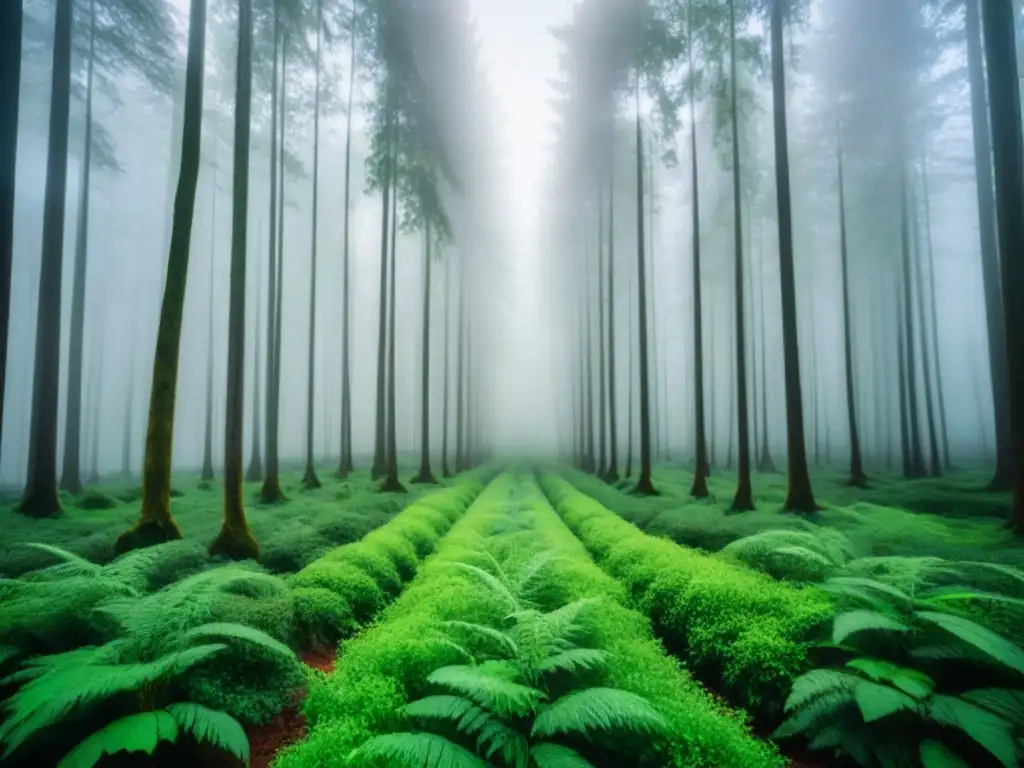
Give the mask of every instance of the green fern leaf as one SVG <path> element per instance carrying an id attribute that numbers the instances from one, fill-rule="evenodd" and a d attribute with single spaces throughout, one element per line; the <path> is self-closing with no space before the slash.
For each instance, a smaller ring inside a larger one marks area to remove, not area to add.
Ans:
<path id="1" fill-rule="evenodd" d="M 292 649 L 264 632 L 242 624 L 223 622 L 211 622 L 199 626 L 187 631 L 183 637 L 184 641 L 213 639 L 229 641 L 234 640 L 257 646 L 285 657 L 293 658 L 295 654 Z"/>
<path id="2" fill-rule="evenodd" d="M 832 642 L 839 645 L 849 636 L 855 633 L 871 630 L 906 632 L 911 628 L 899 620 L 883 613 L 875 611 L 861 609 L 847 612 L 836 616 L 834 620 Z"/>
<path id="3" fill-rule="evenodd" d="M 923 600 L 932 603 L 938 603 L 941 608 L 943 602 L 965 601 L 976 600 L 986 602 L 993 602 L 1020 607 L 1024 607 L 1024 599 L 1016 598 L 994 592 L 981 591 L 965 586 L 948 586 L 932 589 L 921 596 Z"/>
<path id="4" fill-rule="evenodd" d="M 533 746 L 530 751 L 534 762 L 538 768 L 594 768 L 592 764 L 572 749 L 560 745 L 547 742 L 543 742 Z"/>
<path id="5" fill-rule="evenodd" d="M 477 749 L 489 760 L 496 754 L 500 755 L 504 763 L 515 768 L 527 768 L 530 756 L 528 741 L 522 734 L 496 718 L 489 718 L 480 729 L 477 741 Z"/>
<path id="6" fill-rule="evenodd" d="M 818 585 L 820 589 L 828 593 L 839 597 L 852 598 L 857 601 L 864 603 L 881 612 L 893 613 L 893 607 L 890 601 L 868 590 L 853 586 L 825 582 Z"/>
<path id="7" fill-rule="evenodd" d="M 63 566 L 68 567 L 59 571 L 63 574 L 79 573 L 97 575 L 103 570 L 102 566 L 62 548 L 43 543 L 28 542 L 22 546 L 51 554 L 61 561 L 60 565 L 50 567 L 44 570 L 54 572 Z"/>
<path id="8" fill-rule="evenodd" d="M 514 640 L 506 633 L 492 627 L 476 623 L 454 620 L 441 622 L 443 626 L 459 629 L 491 640 L 501 647 L 510 654 L 514 656 L 518 654 L 519 650 Z"/>
<path id="9" fill-rule="evenodd" d="M 1012 722 L 1024 723 L 1024 691 L 1007 689 L 976 689 L 962 694 L 961 698 L 972 703 L 980 706 Z"/>
<path id="10" fill-rule="evenodd" d="M 926 738 L 919 746 L 919 756 L 923 768 L 970 768 L 969 764 L 939 742 Z"/>
<path id="11" fill-rule="evenodd" d="M 229 647 L 223 644 L 208 644 L 165 656 L 153 662 L 141 664 L 76 664 L 65 667 L 56 667 L 28 682 L 8 700 L 9 716 L 0 727 L 0 741 L 8 746 L 4 754 L 8 755 L 28 738 L 43 729 L 55 724 L 73 710 L 96 704 L 117 694 L 137 690 L 148 684 L 173 678 Z"/>
<path id="12" fill-rule="evenodd" d="M 142 752 L 150 756 L 161 741 L 176 741 L 178 734 L 178 726 L 173 716 L 167 711 L 159 710 L 152 712 L 145 712 L 124 717 L 114 721 L 89 736 L 79 744 L 59 762 L 57 768 L 92 768 L 102 757 L 120 752 Z"/>
<path id="13" fill-rule="evenodd" d="M 1018 581 L 1024 587 L 1024 569 L 1017 568 L 1012 566 L 996 563 L 992 563 L 980 561 L 967 561 L 965 562 L 957 563 L 958 565 L 989 570 Z"/>
<path id="14" fill-rule="evenodd" d="M 563 559 L 563 555 L 557 550 L 547 550 L 537 554 L 520 569 L 516 576 L 516 588 L 520 595 L 529 593 L 534 581 L 552 564 Z"/>
<path id="15" fill-rule="evenodd" d="M 865 723 L 870 723 L 898 712 L 917 708 L 917 700 L 900 690 L 877 683 L 863 680 L 858 683 L 854 691 L 854 697 Z"/>
<path id="16" fill-rule="evenodd" d="M 955 636 L 975 649 L 1024 675 L 1024 649 L 983 626 L 968 619 L 949 614 L 929 611 L 920 611 L 915 615 L 920 619 L 932 623 Z"/>
<path id="17" fill-rule="evenodd" d="M 505 582 L 483 568 L 465 563 L 457 562 L 450 565 L 455 568 L 471 575 L 490 590 L 490 592 L 510 610 L 519 608 L 520 602 Z"/>
<path id="18" fill-rule="evenodd" d="M 896 599 L 908 605 L 913 602 L 910 596 L 901 590 L 897 589 L 891 585 L 879 581 L 875 579 L 866 579 L 862 577 L 833 577 L 824 583 L 836 587 L 858 587 L 863 589 L 872 590 Z"/>
<path id="19" fill-rule="evenodd" d="M 566 650 L 548 657 L 539 662 L 536 668 L 539 673 L 551 673 L 561 671 L 573 673 L 583 670 L 592 670 L 601 668 L 609 658 L 609 653 L 598 649 L 577 648 Z"/>
<path id="20" fill-rule="evenodd" d="M 428 682 L 460 693 L 502 717 L 521 716 L 533 711 L 545 695 L 540 691 L 494 675 L 489 675 L 483 668 L 461 665 L 453 665 L 437 669 L 428 676 Z"/>
<path id="21" fill-rule="evenodd" d="M 902 667 L 883 660 L 865 657 L 851 660 L 845 666 L 857 669 L 875 681 L 889 681 L 897 688 L 918 699 L 922 699 L 931 693 L 934 688 L 934 682 L 931 677 L 915 669 Z"/>
<path id="22" fill-rule="evenodd" d="M 864 657 L 854 659 L 847 662 L 846 666 L 860 671 L 875 681 L 891 680 L 893 675 L 901 668 L 888 661 L 872 658 Z"/>
<path id="23" fill-rule="evenodd" d="M 1007 768 L 1014 768 L 1018 765 L 1016 757 L 1016 748 L 1010 724 L 1006 720 L 991 712 L 962 699 L 944 695 L 936 695 L 929 701 L 928 714 L 941 725 L 959 729 L 984 748 Z"/>
<path id="24" fill-rule="evenodd" d="M 853 701 L 853 692 L 855 688 L 862 680 L 857 677 L 834 669 L 815 669 L 795 679 L 784 706 L 784 712 L 789 712 L 800 709 L 809 702 L 827 694 L 841 694 L 845 703 Z"/>
<path id="25" fill-rule="evenodd" d="M 193 703 L 176 703 L 168 706 L 167 710 L 182 730 L 192 735 L 197 741 L 211 744 L 236 757 L 245 764 L 249 765 L 249 743 L 247 735 L 239 722 L 228 714 Z"/>
<path id="26" fill-rule="evenodd" d="M 838 727 L 826 727 L 819 730 L 808 743 L 808 748 L 814 750 L 839 747 L 842 742 L 843 733 Z"/>
<path id="27" fill-rule="evenodd" d="M 449 695 L 433 695 L 409 703 L 404 707 L 404 711 L 407 716 L 419 718 L 447 720 L 457 722 L 469 713 L 473 713 L 481 711 L 473 701 L 462 697 Z"/>
<path id="28" fill-rule="evenodd" d="M 373 738 L 351 753 L 348 759 L 349 764 L 356 766 L 374 765 L 373 761 L 380 760 L 391 766 L 402 766 L 408 768 L 489 768 L 488 764 L 464 748 L 439 735 L 424 733 L 393 733 Z"/>
<path id="29" fill-rule="evenodd" d="M 595 687 L 574 692 L 560 698 L 540 711 L 533 723 L 531 737 L 547 737 L 559 734 L 579 734 L 585 737 L 596 731 L 625 730 L 640 733 L 657 733 L 666 727 L 666 720 L 647 700 L 636 694 L 619 689 Z"/>

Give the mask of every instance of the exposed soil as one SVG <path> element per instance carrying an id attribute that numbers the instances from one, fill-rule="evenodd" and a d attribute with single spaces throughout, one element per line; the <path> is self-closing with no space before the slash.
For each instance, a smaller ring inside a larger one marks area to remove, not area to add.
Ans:
<path id="1" fill-rule="evenodd" d="M 251 768 L 268 768 L 276 755 L 287 746 L 303 740 L 307 733 L 306 721 L 301 711 L 305 690 L 296 697 L 296 701 L 279 714 L 269 723 L 263 726 L 246 728 L 250 744 Z M 318 646 L 303 652 L 299 656 L 300 660 L 309 667 L 328 673 L 333 671 L 336 653 L 333 648 Z"/>

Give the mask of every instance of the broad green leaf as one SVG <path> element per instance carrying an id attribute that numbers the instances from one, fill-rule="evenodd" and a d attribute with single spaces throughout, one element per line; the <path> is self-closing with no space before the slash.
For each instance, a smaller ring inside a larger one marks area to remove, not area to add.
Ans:
<path id="1" fill-rule="evenodd" d="M 916 615 L 919 619 L 933 623 L 979 651 L 1024 675 L 1024 649 L 983 626 L 971 620 L 949 614 L 929 611 L 920 611 Z"/>
<path id="2" fill-rule="evenodd" d="M 1014 768 L 1018 765 L 1016 757 L 1017 752 L 1010 725 L 1006 720 L 978 706 L 962 699 L 943 695 L 936 695 L 929 702 L 928 712 L 935 721 L 942 725 L 959 729 L 984 748 L 1007 768 Z"/>
<path id="3" fill-rule="evenodd" d="M 593 768 L 592 764 L 572 749 L 553 743 L 543 742 L 532 746 L 530 753 L 537 768 Z"/>
<path id="4" fill-rule="evenodd" d="M 836 616 L 833 625 L 833 643 L 840 644 L 849 636 L 858 632 L 874 630 L 905 632 L 911 628 L 894 617 L 875 611 L 862 609 L 847 612 Z"/>
<path id="5" fill-rule="evenodd" d="M 121 752 L 142 752 L 150 756 L 161 741 L 176 741 L 178 734 L 178 726 L 171 714 L 163 709 L 152 712 L 145 712 L 124 717 L 114 721 L 89 736 L 79 744 L 58 763 L 58 768 L 91 768 L 105 756 Z"/>
<path id="6" fill-rule="evenodd" d="M 873 722 L 897 712 L 917 708 L 917 702 L 914 698 L 901 691 L 886 685 L 862 680 L 857 686 L 854 692 L 854 697 L 865 723 Z"/>
<path id="7" fill-rule="evenodd" d="M 919 746 L 919 755 L 923 768 L 970 768 L 969 764 L 939 742 L 932 740 L 923 740 Z"/>

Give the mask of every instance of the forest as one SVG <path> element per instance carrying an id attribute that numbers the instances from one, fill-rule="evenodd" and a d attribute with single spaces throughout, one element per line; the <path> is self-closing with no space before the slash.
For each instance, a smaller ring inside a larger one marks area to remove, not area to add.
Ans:
<path id="1" fill-rule="evenodd" d="M 1024 763 L 1024 9 L 1020 0 L 1 0 L 0 16 L 0 764 L 6 768 L 847 768 L 1016 768 Z"/>

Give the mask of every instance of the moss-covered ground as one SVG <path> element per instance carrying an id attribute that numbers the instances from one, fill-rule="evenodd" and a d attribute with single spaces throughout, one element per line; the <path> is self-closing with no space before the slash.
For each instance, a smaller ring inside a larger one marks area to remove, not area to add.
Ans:
<path id="1" fill-rule="evenodd" d="M 1 683 L 0 741 L 9 748 L 22 715 L 39 731 L 2 760 L 15 767 L 49 764 L 115 718 L 189 702 L 232 717 L 246 732 L 218 720 L 216 746 L 200 746 L 179 734 L 134 765 L 225 765 L 223 757 L 309 692 L 285 749 L 274 764 L 279 768 L 408 765 L 394 756 L 405 750 L 440 748 L 440 735 L 474 759 L 459 765 L 517 766 L 514 750 L 552 743 L 538 754 L 565 758 L 569 748 L 591 761 L 566 765 L 702 768 L 777 768 L 787 762 L 771 739 L 795 680 L 823 661 L 819 651 L 841 604 L 821 583 L 832 577 L 878 580 L 897 587 L 936 576 L 936 563 L 971 560 L 996 565 L 996 570 L 959 572 L 954 579 L 987 592 L 988 599 L 962 598 L 955 610 L 1019 644 L 1024 640 L 1024 573 L 1001 566 L 1024 566 L 1024 547 L 1001 525 L 1007 498 L 986 492 L 980 472 L 912 482 L 879 476 L 869 489 L 850 488 L 838 473 L 814 474 L 820 513 L 783 514 L 784 475 L 755 475 L 756 512 L 728 514 L 735 479 L 723 470 L 711 476 L 709 500 L 690 499 L 688 471 L 663 464 L 653 474 L 659 497 L 632 496 L 628 479 L 615 486 L 567 467 L 491 466 L 433 486 L 410 485 L 407 494 L 386 494 L 361 470 L 342 482 L 324 467 L 321 488 L 307 492 L 297 471 L 284 474 L 285 503 L 260 504 L 258 484 L 246 484 L 247 516 L 263 552 L 261 564 L 214 562 L 205 551 L 221 525 L 222 487 L 183 473 L 175 477 L 172 507 L 185 539 L 113 558 L 112 542 L 139 514 L 139 488 L 130 482 L 104 484 L 79 497 L 64 496 L 65 515 L 48 521 L 24 518 L 10 498 L 0 509 L 0 678 L 45 656 L 48 672 L 26 685 L 26 676 Z M 486 758 L 487 746 L 422 716 L 424 706 L 463 706 L 438 697 L 407 710 L 410 702 L 455 690 L 503 722 L 487 726 L 513 747 Z M 548 705 L 512 712 L 533 696 L 516 685 L 542 692 L 541 703 L 577 695 L 561 730 L 530 725 Z M 211 658 L 187 669 L 159 664 L 212 636 L 221 644 Z M 298 658 L 308 650 L 337 661 L 328 674 L 306 668 Z M 148 674 L 164 675 L 135 689 L 115 680 L 142 680 Z M 96 694 L 96 681 L 110 675 L 111 692 Z M 532 644 L 572 628 L 556 645 Z M 87 676 L 62 665 L 97 664 Z M 570 731 L 585 721 L 594 726 L 586 735 Z M 89 694 L 74 694 L 74 685 L 91 685 Z M 65 709 L 53 706 L 63 697 L 76 700 Z"/>

